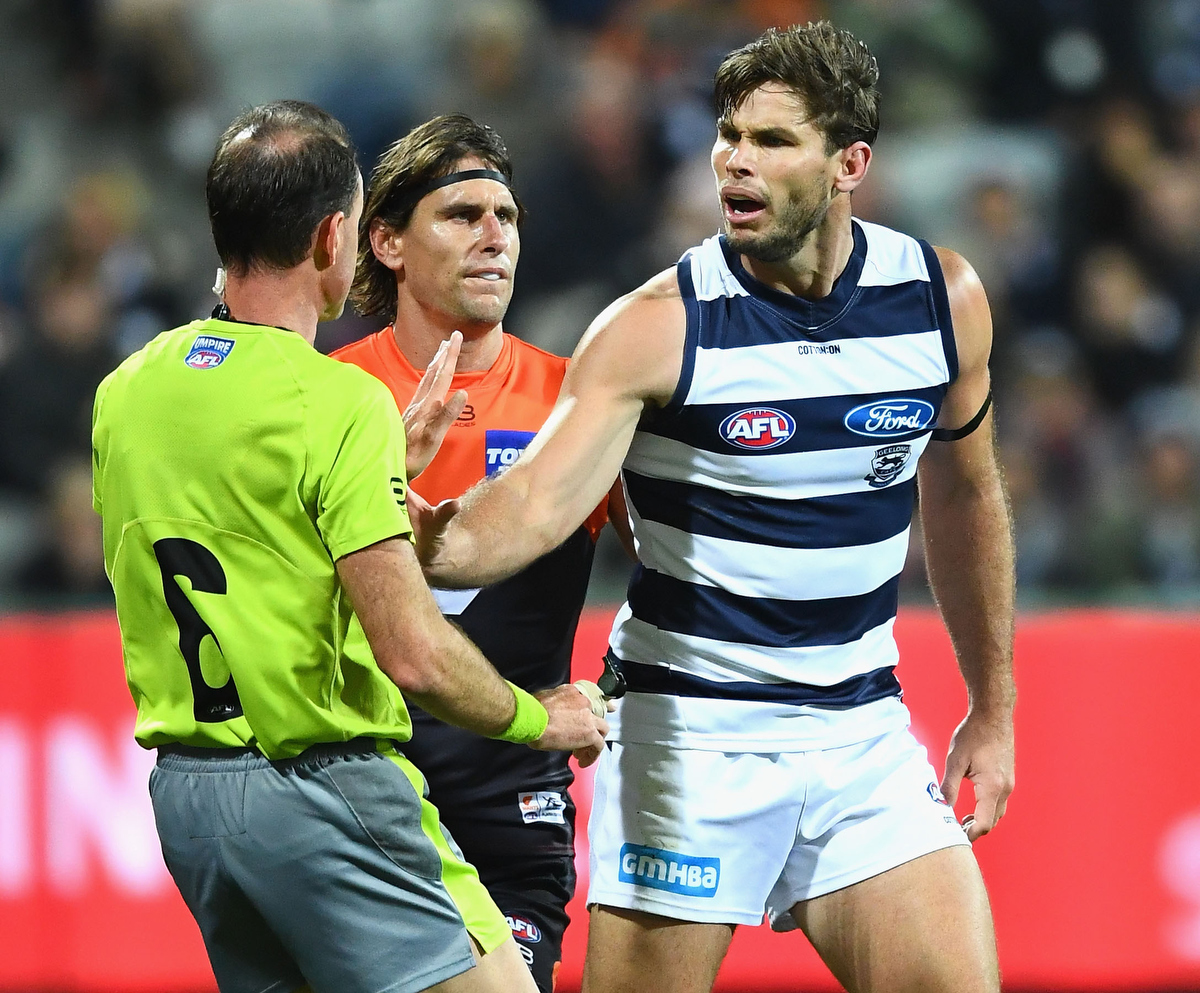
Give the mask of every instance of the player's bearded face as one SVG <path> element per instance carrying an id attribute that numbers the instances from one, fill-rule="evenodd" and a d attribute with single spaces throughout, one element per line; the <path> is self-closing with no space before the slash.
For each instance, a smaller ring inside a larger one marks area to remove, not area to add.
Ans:
<path id="1" fill-rule="evenodd" d="M 769 221 L 762 230 L 737 230 L 726 220 L 725 231 L 728 244 L 733 251 L 766 263 L 780 263 L 790 258 L 798 252 L 808 235 L 820 225 L 828 211 L 829 201 L 824 184 L 817 182 L 805 188 L 784 190 L 778 197 L 768 194 L 765 198 L 765 208 Z"/>
<path id="2" fill-rule="evenodd" d="M 833 181 L 838 169 L 838 156 L 828 151 L 825 138 L 809 120 L 803 102 L 795 93 L 779 84 L 767 84 L 752 92 L 728 117 L 720 121 L 718 138 L 713 150 L 712 163 L 720 194 L 727 242 L 735 252 L 766 263 L 781 263 L 797 254 L 810 234 L 822 224 L 833 198 Z"/>

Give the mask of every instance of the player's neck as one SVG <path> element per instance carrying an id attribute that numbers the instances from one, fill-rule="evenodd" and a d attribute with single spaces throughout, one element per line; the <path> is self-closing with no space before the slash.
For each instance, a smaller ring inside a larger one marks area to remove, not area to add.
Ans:
<path id="1" fill-rule="evenodd" d="M 322 317 L 320 294 L 312 292 L 311 281 L 298 268 L 281 272 L 265 272 L 253 270 L 242 276 L 227 274 L 223 298 L 230 311 L 232 321 L 273 326 L 296 332 L 311 345 L 315 339 L 317 324 Z"/>
<path id="2" fill-rule="evenodd" d="M 771 288 L 806 299 L 815 300 L 828 296 L 838 278 L 846 267 L 853 251 L 854 239 L 849 196 L 839 196 L 832 202 L 822 223 L 807 236 L 797 252 L 788 259 L 777 263 L 768 263 L 743 255 L 741 259 L 746 269 L 753 277 Z"/>
<path id="3" fill-rule="evenodd" d="M 393 326 L 393 334 L 400 351 L 415 369 L 423 370 L 432 359 L 441 343 L 449 338 L 452 332 L 458 329 L 464 336 L 456 369 L 458 373 L 484 372 L 491 368 L 499 358 L 503 344 L 503 329 L 501 323 L 480 325 L 462 322 L 446 315 L 434 315 L 406 312 L 398 314 Z"/>

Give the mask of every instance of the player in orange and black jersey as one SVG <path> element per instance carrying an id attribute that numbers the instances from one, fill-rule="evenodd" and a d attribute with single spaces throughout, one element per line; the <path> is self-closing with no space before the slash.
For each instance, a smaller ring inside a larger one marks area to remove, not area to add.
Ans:
<path id="1" fill-rule="evenodd" d="M 504 333 L 501 323 L 510 299 L 519 249 L 520 206 L 510 189 L 511 169 L 506 149 L 496 133 L 458 114 L 422 124 L 389 148 L 375 167 L 364 207 L 358 265 L 352 297 L 360 313 L 392 319 L 391 325 L 334 353 L 336 358 L 356 364 L 386 383 L 403 411 L 414 395 L 423 370 L 439 348 L 460 349 L 447 405 L 460 411 L 440 450 L 413 487 L 429 503 L 456 497 L 484 477 L 505 470 L 535 435 L 554 405 L 568 362 Z M 413 708 L 413 737 L 403 750 L 424 774 L 441 817 L 505 915 L 541 991 L 552 991 L 575 878 L 573 856 L 574 807 L 567 791 L 573 777 L 563 753 L 537 752 L 463 732 Z M 588 582 L 595 540 L 610 512 L 629 548 L 619 484 L 610 496 L 566 542 L 508 580 L 481 590 L 434 590 L 439 604 L 505 676 L 527 690 L 557 685 L 568 679 L 573 640 Z"/>

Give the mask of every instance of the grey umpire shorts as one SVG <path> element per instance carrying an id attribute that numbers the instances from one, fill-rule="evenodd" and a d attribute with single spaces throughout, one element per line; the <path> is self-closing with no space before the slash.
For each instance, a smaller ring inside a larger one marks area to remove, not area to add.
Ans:
<path id="1" fill-rule="evenodd" d="M 475 964 L 468 933 L 489 953 L 511 935 L 510 929 L 470 866 L 440 825 L 436 809 L 424 799 L 425 785 L 420 773 L 387 742 L 362 739 L 340 745 L 319 745 L 290 761 L 270 762 L 254 751 L 163 747 L 150 777 L 150 791 L 165 862 L 201 931 L 221 993 L 287 993 L 308 983 L 316 993 L 406 993 L 421 990 L 467 970 Z"/>

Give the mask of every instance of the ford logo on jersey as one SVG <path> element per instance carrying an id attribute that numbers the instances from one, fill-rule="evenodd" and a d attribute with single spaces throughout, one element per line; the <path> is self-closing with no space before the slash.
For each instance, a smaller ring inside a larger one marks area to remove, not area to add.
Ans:
<path id="1" fill-rule="evenodd" d="M 897 398 L 877 401 L 855 407 L 844 416 L 844 424 L 850 431 L 863 436 L 881 438 L 896 437 L 926 430 L 932 425 L 935 417 L 934 407 L 926 401 L 909 398 Z"/>
<path id="2" fill-rule="evenodd" d="M 210 369 L 220 365 L 229 354 L 235 344 L 235 340 L 205 335 L 201 335 L 195 339 L 185 359 L 185 364 L 194 369 Z"/>
<path id="3" fill-rule="evenodd" d="M 720 859 L 689 855 L 661 849 L 625 843 L 620 850 L 618 877 L 621 881 L 696 897 L 709 898 L 715 896 L 720 876 Z"/>
<path id="4" fill-rule="evenodd" d="M 721 436 L 728 442 L 743 449 L 762 450 L 777 447 L 791 438 L 796 428 L 795 421 L 788 413 L 774 408 L 752 407 L 736 412 L 723 420 L 719 429 Z"/>
<path id="5" fill-rule="evenodd" d="M 515 462 L 523 450 L 535 436 L 535 432 L 510 430 L 487 430 L 485 434 L 485 475 L 492 476 L 503 471 Z"/>

